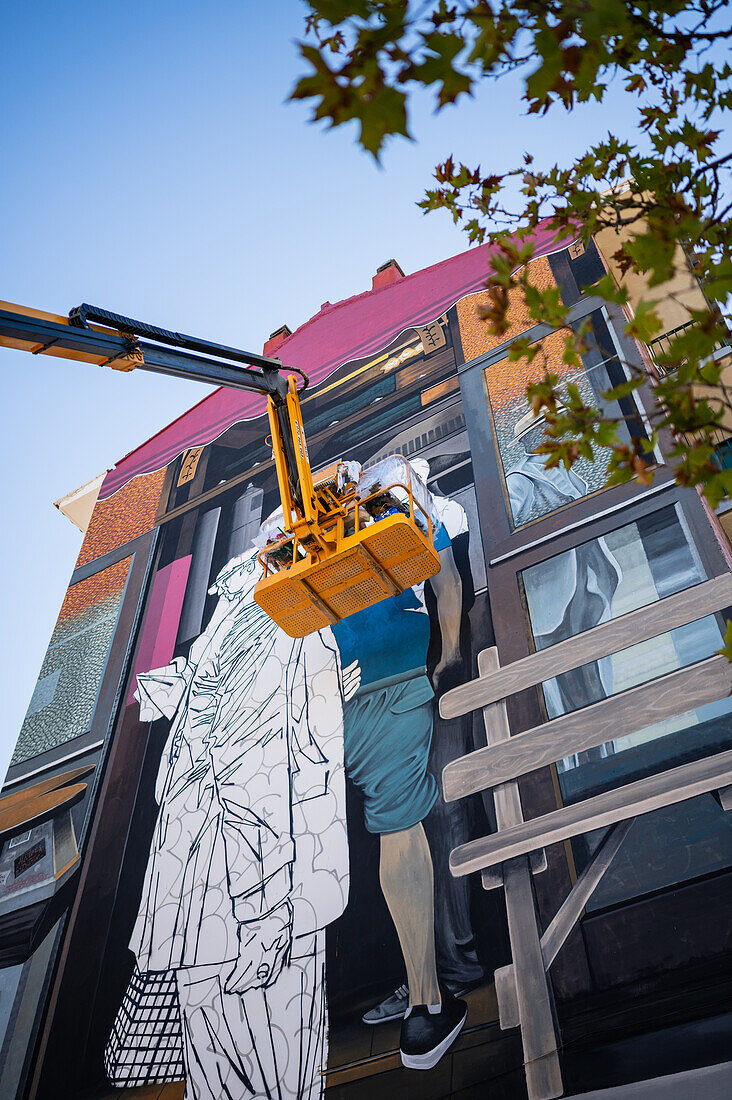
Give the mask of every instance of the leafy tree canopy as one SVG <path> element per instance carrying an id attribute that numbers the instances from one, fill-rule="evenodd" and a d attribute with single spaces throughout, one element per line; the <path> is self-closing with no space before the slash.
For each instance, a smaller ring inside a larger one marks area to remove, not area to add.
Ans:
<path id="1" fill-rule="evenodd" d="M 732 424 L 732 392 L 715 351 L 729 343 L 724 308 L 732 289 L 730 230 L 732 153 L 723 149 L 722 125 L 732 105 L 732 69 L 726 58 L 732 30 L 727 0 L 545 0 L 541 2 L 506 0 L 310 0 L 301 56 L 308 69 L 291 94 L 314 105 L 313 117 L 337 126 L 354 120 L 359 125 L 359 143 L 377 159 L 390 136 L 410 137 L 410 117 L 415 91 L 433 87 L 438 111 L 472 93 L 479 83 L 513 72 L 521 74 L 527 111 L 549 116 L 591 100 L 602 102 L 612 79 L 638 96 L 638 143 L 610 133 L 569 164 L 536 165 L 530 153 L 508 173 L 493 173 L 446 158 L 420 204 L 425 211 L 447 210 L 473 242 L 490 242 L 495 248 L 483 316 L 495 335 L 509 333 L 508 302 L 520 294 L 533 321 L 565 329 L 567 312 L 555 288 L 540 291 L 529 281 L 533 230 L 546 218 L 559 237 L 579 237 L 586 245 L 598 232 L 613 229 L 619 233 L 612 263 L 621 275 L 635 274 L 649 291 L 668 282 L 681 263 L 689 261 L 704 290 L 707 306 L 687 309 L 688 323 L 670 339 L 652 367 L 653 395 L 646 407 L 649 434 L 635 437 L 622 429 L 623 416 L 585 402 L 576 386 L 563 384 L 545 367 L 527 393 L 533 408 L 546 414 L 547 430 L 542 450 L 549 464 L 570 466 L 581 454 L 591 459 L 599 446 L 610 448 L 609 483 L 653 479 L 650 457 L 661 433 L 672 433 L 670 456 L 679 484 L 702 487 L 711 504 L 732 493 L 732 470 L 721 469 L 714 457 L 722 423 Z M 664 328 L 651 294 L 636 301 L 626 332 L 648 345 Z M 586 325 L 565 331 L 564 361 L 578 367 L 592 337 Z M 612 306 L 628 306 L 628 291 L 609 273 L 591 291 Z M 627 382 L 603 395 L 609 401 L 627 398 L 649 380 L 646 371 L 626 362 Z M 542 350 L 519 338 L 512 342 L 511 357 L 542 360 Z M 518 190 L 522 200 L 513 210 L 509 196 Z"/>

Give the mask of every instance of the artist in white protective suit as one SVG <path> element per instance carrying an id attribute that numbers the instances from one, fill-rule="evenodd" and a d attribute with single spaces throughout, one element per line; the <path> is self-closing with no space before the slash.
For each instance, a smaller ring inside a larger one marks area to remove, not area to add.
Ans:
<path id="1" fill-rule="evenodd" d="M 342 913 L 348 897 L 348 867 L 342 739 L 342 701 L 337 650 L 329 630 L 293 641 L 253 603 L 252 592 L 259 570 L 252 552 L 231 561 L 214 583 L 220 599 L 205 633 L 194 643 L 188 661 L 178 657 L 169 667 L 137 678 L 143 721 L 166 715 L 174 720 L 160 766 L 156 794 L 160 808 L 131 945 L 141 971 L 175 970 L 183 1030 L 186 1100 L 240 1100 L 251 1096 L 319 1098 L 328 1050 L 324 975 L 324 927 Z"/>

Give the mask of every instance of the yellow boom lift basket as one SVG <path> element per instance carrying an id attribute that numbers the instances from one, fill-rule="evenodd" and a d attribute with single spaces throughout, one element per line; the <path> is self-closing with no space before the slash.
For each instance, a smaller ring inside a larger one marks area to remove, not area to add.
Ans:
<path id="1" fill-rule="evenodd" d="M 254 590 L 254 600 L 290 637 L 302 637 L 401 592 L 439 572 L 440 558 L 434 547 L 434 526 L 427 509 L 415 497 L 411 467 L 401 456 L 393 456 L 393 480 L 364 495 L 347 476 L 347 465 L 338 462 L 312 479 L 294 379 L 290 378 L 287 402 L 293 437 L 297 442 L 296 455 L 302 502 L 293 502 L 282 452 L 280 427 L 273 404 L 269 403 L 270 424 L 283 508 L 282 536 L 263 548 L 258 557 L 264 571 Z"/>

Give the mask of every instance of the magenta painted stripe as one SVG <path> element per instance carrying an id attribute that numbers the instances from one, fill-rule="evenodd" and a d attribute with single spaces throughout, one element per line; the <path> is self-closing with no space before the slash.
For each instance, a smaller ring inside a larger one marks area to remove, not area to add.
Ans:
<path id="1" fill-rule="evenodd" d="M 167 665 L 172 660 L 187 581 L 192 558 L 188 555 L 171 563 L 156 574 L 149 600 L 146 618 L 136 657 L 131 689 L 127 701 L 127 706 L 134 701 L 134 692 L 137 687 L 137 675 Z"/>
<path id="2" fill-rule="evenodd" d="M 483 289 L 490 267 L 491 249 L 485 244 L 415 273 L 397 282 L 325 307 L 281 344 L 276 353 L 283 363 L 307 371 L 313 385 L 324 382 L 335 370 L 347 363 L 379 353 L 404 330 L 433 321 L 463 297 Z M 107 499 L 135 477 L 161 468 L 190 447 L 209 443 L 234 423 L 261 415 L 265 410 L 264 398 L 221 387 L 124 458 L 106 476 L 98 499 Z M 534 241 L 537 257 L 567 246 L 571 240 L 558 241 L 552 232 L 545 228 L 537 233 Z"/>

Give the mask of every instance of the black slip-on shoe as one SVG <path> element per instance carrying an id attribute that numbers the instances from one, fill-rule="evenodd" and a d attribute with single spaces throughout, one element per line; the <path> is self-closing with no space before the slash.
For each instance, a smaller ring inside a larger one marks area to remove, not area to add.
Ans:
<path id="1" fill-rule="evenodd" d="M 401 1028 L 400 1052 L 402 1064 L 407 1068 L 419 1070 L 428 1070 L 434 1067 L 456 1039 L 465 1022 L 468 1010 L 465 1002 L 443 993 L 441 1011 L 432 1013 L 426 1005 L 415 1006 L 408 1009 Z"/>

